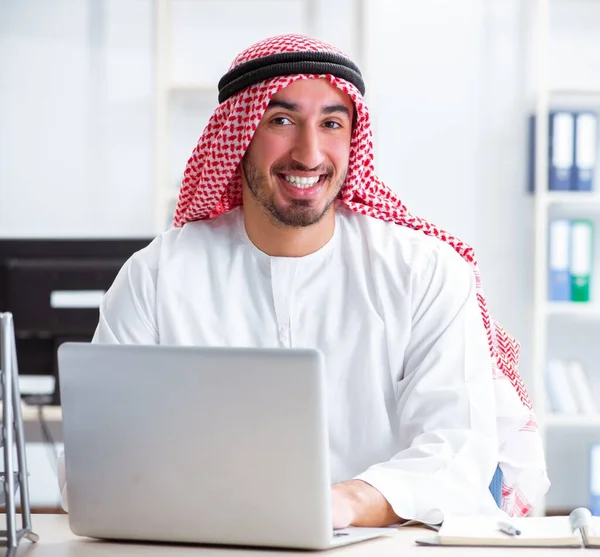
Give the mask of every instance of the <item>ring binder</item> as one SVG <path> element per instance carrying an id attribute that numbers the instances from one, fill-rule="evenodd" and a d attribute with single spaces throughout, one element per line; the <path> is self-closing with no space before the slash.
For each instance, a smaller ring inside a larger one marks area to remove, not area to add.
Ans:
<path id="1" fill-rule="evenodd" d="M 13 557 L 22 538 L 26 538 L 33 542 L 37 542 L 39 538 L 32 530 L 25 445 L 18 378 L 17 358 L 12 313 L 5 312 L 0 314 L 0 387 L 2 406 L 2 422 L 0 426 L 0 444 L 3 453 L 4 473 L 0 473 L 0 505 L 5 505 L 6 530 L 0 531 L 0 542 L 4 542 L 7 549 L 6 557 Z M 15 498 L 20 489 L 22 527 L 17 529 L 17 516 Z M 13 450 L 16 446 L 17 470 L 14 469 Z"/>

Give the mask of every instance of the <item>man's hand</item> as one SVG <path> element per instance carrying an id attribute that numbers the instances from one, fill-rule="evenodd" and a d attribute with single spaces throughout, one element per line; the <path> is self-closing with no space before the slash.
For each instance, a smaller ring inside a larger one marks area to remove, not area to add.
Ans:
<path id="1" fill-rule="evenodd" d="M 333 528 L 338 529 L 350 526 L 375 527 L 385 527 L 400 522 L 401 518 L 394 513 L 389 503 L 377 489 L 363 481 L 357 480 L 350 480 L 332 486 L 332 508 Z"/>
<path id="2" fill-rule="evenodd" d="M 339 529 L 349 527 L 353 522 L 355 513 L 352 500 L 347 495 L 343 487 L 344 484 L 335 484 L 332 489 L 332 509 L 333 529 Z"/>

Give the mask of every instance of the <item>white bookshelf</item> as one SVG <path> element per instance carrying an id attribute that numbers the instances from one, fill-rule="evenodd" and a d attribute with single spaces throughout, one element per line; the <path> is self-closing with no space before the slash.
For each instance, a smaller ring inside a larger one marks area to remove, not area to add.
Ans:
<path id="1" fill-rule="evenodd" d="M 206 106 L 205 112 L 209 112 L 217 106 L 217 83 L 209 81 L 181 82 L 174 78 L 174 36 L 177 31 L 174 24 L 174 5 L 178 0 L 155 0 L 154 28 L 155 32 L 155 100 L 156 105 L 155 122 L 155 168 L 156 232 L 159 233 L 165 230 L 168 226 L 177 202 L 179 184 L 174 177 L 174 171 L 178 171 L 182 176 L 185 167 L 183 162 L 173 160 L 173 142 L 177 140 L 173 132 L 173 107 L 180 101 Z M 203 128 L 199 126 L 196 133 L 199 138 Z M 192 154 L 193 144 L 190 144 L 188 156 Z"/>
<path id="2" fill-rule="evenodd" d="M 550 87 L 549 75 L 550 10 L 561 0 L 535 0 L 536 101 L 534 227 L 534 306 L 533 329 L 533 377 L 531 393 L 545 448 L 551 435 L 572 435 L 586 432 L 600 435 L 600 415 L 580 415 L 554 414 L 549 412 L 546 392 L 546 364 L 552 348 L 549 344 L 549 329 L 551 325 L 561 327 L 568 331 L 581 324 L 600 327 L 600 294 L 595 266 L 592 276 L 590 302 L 548 302 L 548 228 L 551 217 L 558 214 L 595 219 L 600 215 L 600 186 L 597 172 L 593 192 L 548 192 L 549 111 L 555 108 L 590 108 L 600 112 L 600 88 L 592 87 Z M 546 500 L 533 510 L 536 515 L 546 514 Z M 588 375 L 594 374 L 597 369 L 586 369 Z M 582 468 L 587 469 L 585 464 L 578 463 Z"/>

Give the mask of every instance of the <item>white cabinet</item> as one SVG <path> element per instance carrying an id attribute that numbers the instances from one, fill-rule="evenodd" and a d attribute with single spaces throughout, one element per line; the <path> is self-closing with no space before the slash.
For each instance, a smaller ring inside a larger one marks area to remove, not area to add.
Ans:
<path id="1" fill-rule="evenodd" d="M 596 404 L 600 409 L 600 352 L 600 302 L 599 243 L 595 241 L 590 302 L 550 302 L 548 294 L 548 258 L 549 224 L 553 218 L 585 218 L 594 221 L 596 233 L 600 228 L 600 169 L 596 163 L 594 192 L 567 191 L 563 192 L 548 191 L 549 113 L 554 110 L 590 110 L 600 112 L 600 3 L 587 1 L 535 0 L 535 61 L 532 67 L 536 88 L 535 181 L 534 210 L 534 285 L 533 354 L 534 376 L 532 395 L 546 450 L 551 487 L 546 499 L 536 510 L 538 515 L 548 511 L 566 511 L 573 507 L 588 504 L 587 485 L 590 445 L 600 441 L 600 417 L 552 415 L 547 399 L 547 366 L 549 358 L 575 359 L 581 361 L 589 378 Z"/>

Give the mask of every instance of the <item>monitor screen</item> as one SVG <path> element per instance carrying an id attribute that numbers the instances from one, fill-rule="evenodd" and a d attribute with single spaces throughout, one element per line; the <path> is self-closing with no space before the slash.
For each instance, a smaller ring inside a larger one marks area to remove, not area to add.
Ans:
<path id="1" fill-rule="evenodd" d="M 59 345 L 67 341 L 90 341 L 98 322 L 100 301 L 126 260 L 135 252 L 148 245 L 153 239 L 80 239 L 71 238 L 67 239 L 0 239 L 0 311 L 12 312 L 14 322 L 19 375 L 52 376 L 56 381 L 54 403 L 58 402 L 58 390 L 56 352 Z"/>

